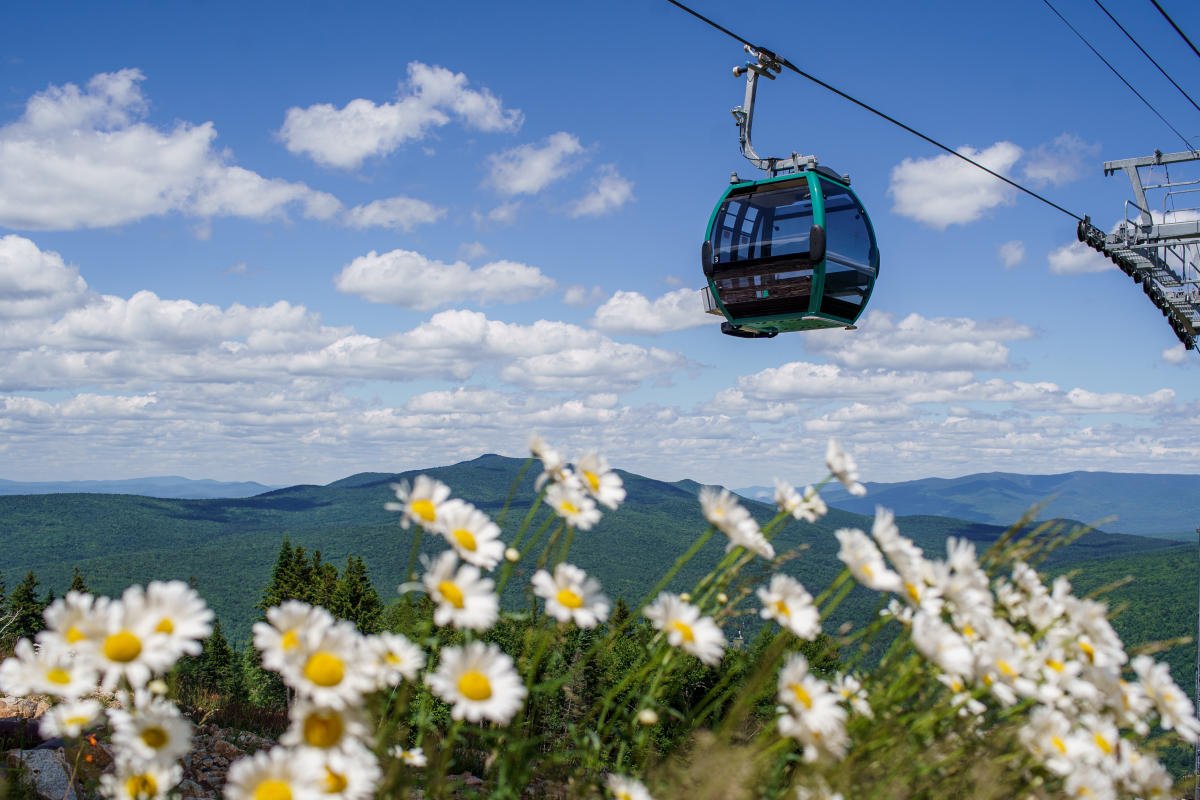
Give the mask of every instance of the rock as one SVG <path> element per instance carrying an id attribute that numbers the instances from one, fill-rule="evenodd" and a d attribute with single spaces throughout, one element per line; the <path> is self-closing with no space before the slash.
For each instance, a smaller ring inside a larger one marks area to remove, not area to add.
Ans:
<path id="1" fill-rule="evenodd" d="M 38 723 L 18 716 L 0 718 L 0 747 L 6 750 L 32 748 L 42 741 L 38 728 Z"/>
<path id="2" fill-rule="evenodd" d="M 221 739 L 217 739 L 213 744 L 212 750 L 219 756 L 229 761 L 235 760 L 241 758 L 245 753 L 234 745 Z"/>
<path id="3" fill-rule="evenodd" d="M 7 760 L 10 767 L 24 771 L 24 780 L 42 800 L 78 800 L 78 795 L 70 778 L 70 768 L 66 761 L 62 750 L 20 750 L 7 753 Z"/>

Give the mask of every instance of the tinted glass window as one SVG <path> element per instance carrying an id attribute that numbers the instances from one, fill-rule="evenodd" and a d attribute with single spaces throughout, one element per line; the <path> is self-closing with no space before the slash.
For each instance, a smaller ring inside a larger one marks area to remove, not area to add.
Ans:
<path id="1" fill-rule="evenodd" d="M 850 320 L 857 317 L 875 272 L 871 264 L 871 237 L 864 211 L 852 193 L 837 184 L 822 180 L 822 190 L 825 202 L 827 251 L 826 274 L 821 306 L 821 311 Z"/>
<path id="2" fill-rule="evenodd" d="M 783 188 L 767 189 L 729 197 L 718 212 L 714 228 L 712 245 L 716 264 L 720 264 L 783 256 L 803 256 L 809 251 L 808 239 L 812 221 L 812 201 L 806 180 Z"/>

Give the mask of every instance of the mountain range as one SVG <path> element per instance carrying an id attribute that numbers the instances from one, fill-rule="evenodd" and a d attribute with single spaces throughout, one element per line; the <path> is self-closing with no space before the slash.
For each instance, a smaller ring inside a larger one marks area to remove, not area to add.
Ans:
<path id="1" fill-rule="evenodd" d="M 204 479 L 192 479 L 176 476 L 151 477 L 116 480 L 94 480 L 43 482 L 27 482 L 0 479 L 0 495 L 30 495 L 74 493 L 125 494 L 158 498 L 181 499 L 206 499 L 250 497 L 279 487 L 269 486 L 254 482 L 226 482 Z"/>
<path id="2" fill-rule="evenodd" d="M 1036 475 L 996 472 L 967 475 L 959 478 L 930 478 L 894 483 L 866 483 L 867 495 L 860 497 L 850 495 L 839 483 L 822 488 L 822 496 L 833 507 L 869 515 L 880 504 L 902 515 L 934 514 L 1005 526 L 1039 503 L 1038 520 L 1062 517 L 1089 522 L 1109 531 L 1194 542 L 1200 519 L 1200 475 L 1093 472 Z M 744 497 L 770 502 L 774 492 L 773 487 L 753 486 L 735 490 Z"/>

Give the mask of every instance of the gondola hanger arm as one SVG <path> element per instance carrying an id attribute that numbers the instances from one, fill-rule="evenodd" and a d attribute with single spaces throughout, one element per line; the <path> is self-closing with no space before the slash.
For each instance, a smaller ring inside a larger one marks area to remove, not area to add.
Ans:
<path id="1" fill-rule="evenodd" d="M 785 159 L 759 156 L 753 147 L 752 138 L 752 128 L 758 78 L 762 76 L 772 80 L 782 71 L 783 65 L 775 54 L 769 50 L 745 45 L 744 50 L 755 59 L 733 69 L 733 76 L 738 77 L 746 74 L 746 87 L 743 105 L 733 109 L 732 114 L 739 131 L 739 142 L 742 155 L 755 167 L 773 176 L 816 166 L 819 160 L 813 155 L 801 155 L 795 152 Z"/>

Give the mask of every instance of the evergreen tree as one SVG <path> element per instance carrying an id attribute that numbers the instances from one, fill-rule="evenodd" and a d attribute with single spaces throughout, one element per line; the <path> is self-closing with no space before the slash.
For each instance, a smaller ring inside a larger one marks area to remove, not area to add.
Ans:
<path id="1" fill-rule="evenodd" d="M 81 571 L 77 565 L 73 567 L 73 573 L 71 582 L 67 590 L 90 594 L 91 592 Z"/>
<path id="2" fill-rule="evenodd" d="M 360 631 L 365 634 L 378 633 L 382 627 L 383 604 L 369 577 L 364 560 L 351 555 L 347 560 L 346 568 L 336 583 L 329 599 L 328 609 L 337 617 L 353 622 Z"/>
<path id="3" fill-rule="evenodd" d="M 8 639 L 14 641 L 20 638 L 31 638 L 44 627 L 43 613 L 45 606 L 38 596 L 39 582 L 34 572 L 30 571 L 8 598 L 9 609 L 14 618 L 12 626 L 8 631 Z"/>
<path id="4" fill-rule="evenodd" d="M 208 693 L 240 698 L 245 695 L 245 683 L 240 662 L 229 645 L 222 632 L 219 620 L 214 620 L 212 632 L 202 644 L 202 650 L 198 657 L 195 675 L 195 681 L 198 688 Z"/>
<path id="5" fill-rule="evenodd" d="M 324 562 L 320 551 L 315 551 L 313 557 L 311 568 L 311 603 L 329 608 L 336 590 L 339 578 L 337 568 L 332 564 Z"/>
<path id="6" fill-rule="evenodd" d="M 286 536 L 283 541 L 273 569 L 269 583 L 258 606 L 264 612 L 269 608 L 279 605 L 282 601 L 291 597 L 291 581 L 294 571 L 293 559 L 294 555 L 290 541 Z"/>

